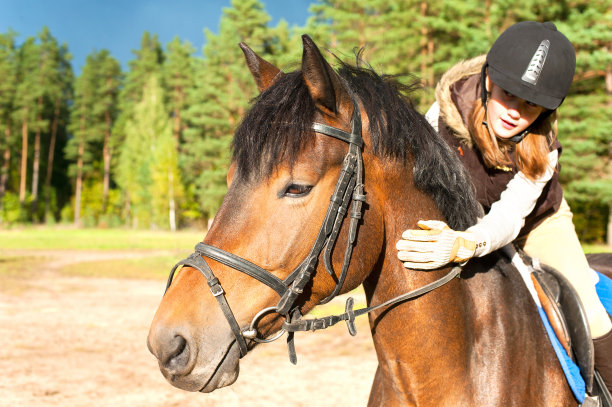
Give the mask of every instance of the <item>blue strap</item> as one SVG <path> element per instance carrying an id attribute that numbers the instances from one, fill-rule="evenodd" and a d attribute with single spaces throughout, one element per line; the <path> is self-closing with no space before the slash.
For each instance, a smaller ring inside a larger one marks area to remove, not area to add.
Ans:
<path id="1" fill-rule="evenodd" d="M 596 272 L 599 278 L 599 280 L 595 287 L 598 296 L 601 302 L 608 313 L 608 314 L 612 316 L 612 280 L 600 272 Z"/>
<path id="2" fill-rule="evenodd" d="M 582 404 L 584 402 L 586 393 L 586 388 L 584 380 L 581 375 L 578 367 L 567 354 L 555 334 L 545 313 L 542 308 L 538 306 L 538 310 L 552 345 L 563 370 L 569 385 L 577 401 Z"/>

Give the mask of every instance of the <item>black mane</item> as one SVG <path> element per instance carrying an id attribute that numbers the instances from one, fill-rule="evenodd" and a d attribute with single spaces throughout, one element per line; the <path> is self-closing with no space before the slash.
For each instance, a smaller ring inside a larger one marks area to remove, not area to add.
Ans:
<path id="1" fill-rule="evenodd" d="M 369 118 L 373 152 L 380 157 L 403 161 L 411 154 L 414 160 L 414 178 L 416 186 L 432 197 L 453 229 L 463 230 L 474 224 L 481 210 L 474 197 L 469 176 L 452 150 L 430 125 L 423 116 L 416 111 L 407 95 L 417 87 L 403 85 L 393 76 L 379 75 L 370 68 L 357 67 L 341 63 L 338 73 L 348 85 L 350 89 L 362 102 Z M 315 115 L 315 107 L 299 70 L 282 76 L 274 85 L 257 97 L 236 131 L 233 142 L 233 158 L 237 164 L 237 174 L 245 179 L 267 177 L 280 162 L 287 162 L 291 165 L 296 161 L 298 154 L 306 145 L 314 141 L 314 133 L 311 128 Z"/>

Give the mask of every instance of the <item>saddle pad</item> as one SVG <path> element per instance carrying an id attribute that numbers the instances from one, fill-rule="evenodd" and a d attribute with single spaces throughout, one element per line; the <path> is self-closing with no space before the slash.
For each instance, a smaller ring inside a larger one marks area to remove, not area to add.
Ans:
<path id="1" fill-rule="evenodd" d="M 586 393 L 585 382 L 581 375 L 578 367 L 567 354 L 558 339 L 551 326 L 547 316 L 540 305 L 538 305 L 538 310 L 540 314 L 541 318 L 560 363 L 565 374 L 569 385 L 575 397 L 580 403 L 584 403 Z M 603 274 L 593 270 L 596 291 L 599 298 L 607 312 L 612 316 L 612 280 Z"/>
<path id="2" fill-rule="evenodd" d="M 529 291 L 537 307 L 540 316 L 550 341 L 571 389 L 577 401 L 581 404 L 584 402 L 586 395 L 586 384 L 580 373 L 579 367 L 576 364 L 569 356 L 561 344 L 554 331 L 542 306 L 530 276 L 532 269 L 525 264 L 517 252 L 510 248 L 509 256 L 513 264 L 519 272 Z M 508 250 L 506 246 L 503 250 Z"/>
<path id="3" fill-rule="evenodd" d="M 586 394 L 586 387 L 585 382 L 580 373 L 579 367 L 575 363 L 569 356 L 561 344 L 551 326 L 547 316 L 541 306 L 537 306 L 538 310 L 544 326 L 557 357 L 564 372 L 569 385 L 577 401 L 582 404 L 584 402 Z"/>
<path id="4" fill-rule="evenodd" d="M 596 291 L 601 302 L 608 313 L 612 316 L 612 280 L 603 274 L 593 270 L 595 274 L 596 282 Z"/>

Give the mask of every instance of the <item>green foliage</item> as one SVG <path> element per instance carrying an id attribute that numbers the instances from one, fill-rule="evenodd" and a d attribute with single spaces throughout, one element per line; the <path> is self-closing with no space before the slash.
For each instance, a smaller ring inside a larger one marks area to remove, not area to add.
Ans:
<path id="1" fill-rule="evenodd" d="M 195 83 L 188 96 L 191 103 L 185 113 L 186 127 L 183 134 L 185 142 L 181 149 L 181 165 L 186 185 L 193 185 L 193 195 L 197 198 L 203 217 L 213 217 L 226 192 L 225 180 L 231 157 L 230 145 L 233 132 L 248 107 L 248 101 L 257 94 L 253 79 L 244 64 L 244 57 L 237 44 L 242 40 L 263 57 L 275 63 L 275 58 L 284 64 L 289 43 L 288 39 L 279 36 L 288 34 L 286 23 L 282 22 L 276 28 L 268 28 L 269 17 L 258 0 L 233 0 L 231 8 L 225 8 L 220 23 L 219 35 L 208 30 L 204 31 L 207 41 L 203 49 L 204 59 L 196 62 Z M 299 44 L 295 44 L 292 53 L 300 50 Z"/>
<path id="2" fill-rule="evenodd" d="M 569 203 L 573 213 L 574 213 L 573 222 L 575 226 L 577 234 L 581 241 L 596 243 L 606 243 L 606 230 L 600 226 L 607 224 L 608 218 L 608 205 L 601 201 L 593 200 L 570 200 Z"/>
<path id="3" fill-rule="evenodd" d="M 348 62 L 354 62 L 356 51 L 363 47 L 362 56 L 377 72 L 396 75 L 405 83 L 419 81 L 424 87 L 412 97 L 423 112 L 434 101 L 433 89 L 443 73 L 457 61 L 485 53 L 499 33 L 518 20 L 554 21 L 573 43 L 577 52 L 577 69 L 572 91 L 559 111 L 559 137 L 563 145 L 561 177 L 567 199 L 573 204 L 576 225 L 583 240 L 604 241 L 612 198 L 612 64 L 612 0 L 562 2 L 550 0 L 499 0 L 442 2 L 407 0 L 313 0 L 305 27 L 290 27 L 284 20 L 272 27 L 263 3 L 258 0 L 232 0 L 221 16 L 218 31 L 204 30 L 205 46 L 197 52 L 192 45 L 176 37 L 163 48 L 155 34 L 145 32 L 126 73 L 122 74 L 118 63 L 106 50 L 92 52 L 79 78 L 73 79 L 67 45 L 59 45 L 45 27 L 36 38 L 28 38 L 21 44 L 14 44 L 15 33 L 0 34 L 0 171 L 0 195 L 5 192 L 2 224 L 31 219 L 26 191 L 19 204 L 22 131 L 25 125 L 27 142 L 39 127 L 43 133 L 42 161 L 46 160 L 49 136 L 56 121 L 59 157 L 54 161 L 53 182 L 46 189 L 51 207 L 62 208 L 62 219 L 73 217 L 76 204 L 81 210 L 84 224 L 107 226 L 122 224 L 153 228 L 169 228 L 170 206 L 174 206 L 178 224 L 192 224 L 213 217 L 226 192 L 226 174 L 231 160 L 231 137 L 257 91 L 237 43 L 243 40 L 261 56 L 284 70 L 300 69 L 301 34 L 308 33 L 321 48 Z M 33 160 L 32 140 L 23 159 Z M 103 157 L 111 157 L 112 170 L 109 175 Z M 108 173 L 108 196 L 104 197 L 104 173 Z M 78 171 L 81 175 L 81 194 L 76 191 Z M 24 179 L 31 181 L 30 165 Z M 66 130 L 68 105 L 71 117 Z M 5 150 L 10 156 L 3 167 Z"/>
<path id="4" fill-rule="evenodd" d="M 0 82 L 0 148 L 2 160 L 0 171 L 0 212 L 4 207 L 4 203 L 3 198 L 7 189 L 8 178 L 10 174 L 10 158 L 13 150 L 16 143 L 16 139 L 12 130 L 12 114 L 16 89 L 17 73 L 17 56 L 14 41 L 15 33 L 10 31 L 6 34 L 0 34 L 0 78 L 4 78 Z"/>
<path id="5" fill-rule="evenodd" d="M 2 211 L 0 214 L 1 216 L 0 225 L 13 225 L 20 221 L 22 217 L 21 211 L 22 211 L 19 200 L 19 198 L 15 193 L 7 192 L 2 198 Z"/>
<path id="6" fill-rule="evenodd" d="M 171 124 L 164 103 L 163 90 L 160 85 L 157 75 L 152 74 L 146 84 L 141 102 L 135 105 L 133 118 L 127 121 L 125 128 L 126 139 L 120 154 L 116 174 L 118 184 L 126 194 L 126 199 L 129 200 L 130 216 L 134 225 L 145 227 L 166 228 L 170 227 L 168 216 L 171 200 L 179 200 L 182 195 L 176 143 L 172 135 Z"/>
<path id="7" fill-rule="evenodd" d="M 176 261 L 177 256 L 185 255 L 182 253 L 172 253 L 174 254 L 158 255 L 153 254 L 142 257 L 132 259 L 128 258 L 122 259 L 90 261 L 63 266 L 59 271 L 63 275 L 86 277 L 119 278 L 140 279 L 155 279 L 164 281 L 168 278 L 168 274 L 171 267 Z"/>
<path id="8" fill-rule="evenodd" d="M 185 230 L 173 233 L 168 231 L 134 230 L 124 228 L 110 229 L 76 228 L 61 226 L 52 228 L 28 227 L 17 227 L 11 230 L 0 230 L 0 247 L 7 250 L 16 249 L 26 249 L 30 250 L 47 249 L 103 250 L 119 250 L 123 249 L 138 250 L 157 250 L 182 251 L 185 257 L 191 252 L 194 242 L 201 241 L 203 237 L 203 231 Z M 174 260 L 179 256 L 173 255 Z"/>
<path id="9" fill-rule="evenodd" d="M 0 77 L 4 79 L 0 83 L 0 134 L 4 135 L 7 128 L 10 130 L 10 116 L 13 109 L 17 80 L 17 58 L 14 41 L 15 33 L 10 31 L 6 34 L 0 34 Z M 0 146 L 6 147 L 7 141 L 3 136 Z"/>

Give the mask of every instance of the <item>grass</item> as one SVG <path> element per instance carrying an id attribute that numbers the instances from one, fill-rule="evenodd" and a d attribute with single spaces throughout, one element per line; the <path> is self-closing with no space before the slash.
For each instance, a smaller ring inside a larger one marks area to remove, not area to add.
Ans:
<path id="1" fill-rule="evenodd" d="M 53 227 L 23 227 L 12 229 L 0 229 L 0 250 L 20 249 L 43 250 L 68 249 L 87 250 L 133 250 L 138 249 L 181 250 L 190 251 L 196 243 L 201 241 L 205 235 L 205 231 L 195 230 L 188 230 L 175 232 L 125 229 L 84 229 Z M 583 247 L 586 253 L 612 252 L 612 246 L 585 244 Z"/>
<path id="2" fill-rule="evenodd" d="M 60 273 L 65 275 L 89 277 L 121 278 L 142 279 L 166 279 L 173 265 L 187 255 L 176 255 L 150 256 L 133 259 L 123 259 L 96 261 L 90 261 L 66 265 L 60 269 Z"/>
<path id="3" fill-rule="evenodd" d="M 48 259 L 41 257 L 0 256 L 0 291 L 4 293 L 19 294 L 29 287 L 29 282 L 35 279 L 38 272 L 40 263 Z"/>
<path id="4" fill-rule="evenodd" d="M 0 257 L 0 276 L 13 277 L 21 277 L 25 274 L 30 275 L 36 270 L 36 266 L 39 262 L 44 261 L 42 257 L 37 258 L 16 256 L 12 256 L 8 257 Z"/>
<path id="5" fill-rule="evenodd" d="M 80 229 L 55 227 L 51 228 L 45 227 L 29 227 L 24 228 L 5 230 L 0 230 L 0 249 L 22 249 L 43 250 L 66 249 L 99 250 L 142 249 L 190 250 L 205 237 L 205 232 L 191 230 L 174 232 L 166 231 L 157 231 L 122 229 Z"/>
<path id="6" fill-rule="evenodd" d="M 206 232 L 193 230 L 175 232 L 122 229 L 82 229 L 55 227 L 25 227 L 7 230 L 0 230 L 0 277 L 5 287 L 34 277 L 43 265 L 54 258 L 53 251 L 57 250 L 60 257 L 63 250 L 103 251 L 151 251 L 145 257 L 106 260 L 82 261 L 60 267 L 57 271 L 64 275 L 117 278 L 166 279 L 173 264 L 191 253 L 196 243 L 202 241 Z M 16 254 L 10 250 L 31 251 L 28 255 Z M 37 251 L 45 251 L 44 256 L 37 255 Z"/>
<path id="7" fill-rule="evenodd" d="M 4 279 L 26 279 L 31 277 L 48 258 L 37 256 L 12 255 L 9 250 L 31 250 L 34 255 L 36 251 L 71 250 L 118 251 L 150 250 L 151 254 L 144 257 L 106 260 L 85 261 L 63 266 L 58 271 L 62 274 L 95 277 L 153 279 L 165 279 L 173 265 L 191 252 L 196 243 L 203 239 L 205 232 L 193 230 L 175 232 L 122 229 L 82 229 L 55 227 L 25 227 L 9 230 L 0 230 L 0 277 Z M 612 247 L 603 245 L 583 245 L 585 253 L 612 252 Z M 342 313 L 345 307 L 340 304 L 329 304 L 324 312 Z M 319 316 L 320 310 L 315 309 L 312 314 Z M 3 250 L 8 251 L 7 255 L 3 255 Z M 164 254 L 154 253 L 163 250 Z"/>
<path id="8" fill-rule="evenodd" d="M 601 244 L 583 244 L 583 249 L 585 253 L 601 253 L 603 252 L 608 253 L 612 252 L 612 246 L 609 246 Z"/>

